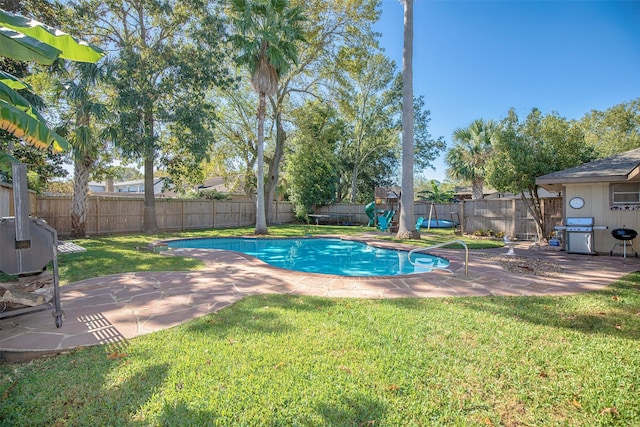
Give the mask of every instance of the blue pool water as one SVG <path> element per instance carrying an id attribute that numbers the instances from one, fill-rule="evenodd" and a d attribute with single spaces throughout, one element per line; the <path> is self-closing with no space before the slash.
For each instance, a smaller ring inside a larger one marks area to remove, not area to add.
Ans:
<path id="1" fill-rule="evenodd" d="M 403 251 L 378 248 L 359 242 L 337 239 L 320 238 L 290 239 L 223 238 L 206 238 L 168 241 L 169 248 L 199 248 L 225 250 L 240 252 L 253 256 L 273 266 L 291 270 L 314 273 L 331 274 L 345 276 L 377 276 L 398 275 L 428 272 L 437 268 L 447 268 L 450 262 L 443 258 L 426 254 L 414 254 L 411 259 L 421 265 L 415 266 L 408 261 L 408 251 Z"/>

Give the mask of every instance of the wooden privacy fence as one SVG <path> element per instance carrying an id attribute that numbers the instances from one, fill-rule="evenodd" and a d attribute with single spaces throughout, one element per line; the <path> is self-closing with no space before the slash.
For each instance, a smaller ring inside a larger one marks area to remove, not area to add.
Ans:
<path id="1" fill-rule="evenodd" d="M 13 188 L 11 184 L 0 182 L 0 217 L 4 217 L 13 216 L 14 214 Z M 35 216 L 36 212 L 36 192 L 29 190 L 28 192 L 30 212 L 30 215 Z"/>
<path id="2" fill-rule="evenodd" d="M 528 210 L 524 201 L 520 199 L 482 199 L 480 200 L 466 200 L 460 204 L 460 214 L 463 232 L 470 234 L 477 230 L 488 230 L 501 231 L 512 237 L 528 240 L 537 237 L 535 222 Z M 553 227 L 561 222 L 563 216 L 562 211 L 562 198 L 541 199 L 543 215 L 545 219 L 545 237 L 549 237 L 554 231 Z"/>
<path id="3" fill-rule="evenodd" d="M 214 200 L 157 198 L 156 203 L 156 215 L 158 228 L 163 231 L 250 226 L 255 224 L 255 204 L 250 201 L 228 201 Z M 96 235 L 141 232 L 143 224 L 144 199 L 129 197 L 110 197 L 91 195 L 88 201 L 86 219 L 86 231 L 88 235 Z M 37 216 L 44 219 L 63 236 L 71 234 L 71 221 L 70 214 L 71 196 L 42 196 L 37 198 Z M 276 223 L 292 222 L 294 218 L 292 205 L 288 202 L 274 202 L 273 210 Z"/>
<path id="4" fill-rule="evenodd" d="M 507 235 L 520 239 L 528 240 L 536 238 L 536 230 L 535 223 L 526 206 L 524 201 L 520 199 L 483 199 L 479 200 L 465 200 L 458 203 L 446 204 L 433 204 L 422 202 L 415 202 L 415 218 L 422 216 L 426 221 L 431 213 L 431 217 L 459 222 L 464 233 L 471 234 L 477 231 L 488 231 L 503 232 Z M 365 212 L 365 204 L 340 204 L 325 206 L 317 209 L 316 213 L 338 218 L 341 215 L 351 215 L 355 224 L 367 224 L 369 219 Z M 562 219 L 562 198 L 541 199 L 545 221 L 545 237 L 553 234 L 553 227 L 559 224 Z"/>
<path id="5" fill-rule="evenodd" d="M 428 218 L 431 211 L 432 217 L 460 222 L 462 231 L 471 234 L 479 230 L 501 232 L 519 239 L 532 239 L 536 237 L 535 224 L 522 199 L 483 199 L 479 200 L 467 200 L 452 204 L 435 204 L 415 202 L 416 217 Z M 156 203 L 156 214 L 159 229 L 163 231 L 250 226 L 255 225 L 255 204 L 250 201 L 233 201 L 157 198 Z M 94 235 L 141 232 L 142 228 L 144 201 L 142 197 L 119 197 L 90 195 L 87 203 L 86 234 Z M 71 235 L 71 196 L 37 196 L 30 191 L 30 214 L 44 219 L 62 236 Z M 329 216 L 329 221 L 362 225 L 366 225 L 369 219 L 365 212 L 365 204 L 336 204 L 318 208 L 315 213 Z M 554 226 L 560 224 L 562 216 L 562 198 L 542 199 L 546 226 L 545 237 L 551 236 Z M 274 216 L 273 223 L 291 223 L 296 219 L 290 202 L 274 202 L 272 209 Z M 13 216 L 12 186 L 2 183 L 0 187 L 0 216 Z"/>

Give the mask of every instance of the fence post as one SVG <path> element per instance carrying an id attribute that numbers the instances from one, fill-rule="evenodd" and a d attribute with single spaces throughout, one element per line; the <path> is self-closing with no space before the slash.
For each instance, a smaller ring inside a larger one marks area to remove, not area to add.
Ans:
<path id="1" fill-rule="evenodd" d="M 512 213 L 512 223 L 510 236 L 514 239 L 517 238 L 516 235 L 516 217 L 517 219 L 516 212 L 516 208 L 517 206 L 515 197 L 512 201 L 512 209 L 511 207 Z"/>
<path id="2" fill-rule="evenodd" d="M 215 200 L 211 200 L 212 208 L 212 218 L 211 225 L 212 223 L 212 228 L 215 228 L 216 207 L 216 202 Z"/>
<path id="3" fill-rule="evenodd" d="M 546 206 L 545 199 L 540 199 L 541 207 L 541 212 L 542 230 L 543 236 L 540 237 L 545 238 L 546 238 L 546 215 L 545 208 Z"/>
<path id="4" fill-rule="evenodd" d="M 100 198 L 98 195 L 96 198 L 96 233 L 97 235 L 101 235 L 100 225 L 101 219 L 100 212 L 101 214 Z"/>
<path id="5" fill-rule="evenodd" d="M 465 224 L 466 220 L 465 213 L 464 204 L 465 206 L 465 201 L 463 198 L 460 203 L 460 231 L 462 235 L 464 235 L 466 231 L 465 230 L 466 226 Z"/>

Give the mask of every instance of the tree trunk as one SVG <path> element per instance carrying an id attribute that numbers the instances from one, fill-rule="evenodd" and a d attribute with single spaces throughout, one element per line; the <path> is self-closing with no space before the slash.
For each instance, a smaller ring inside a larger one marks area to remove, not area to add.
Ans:
<path id="1" fill-rule="evenodd" d="M 414 186 L 413 173 L 414 153 L 413 80 L 412 64 L 413 46 L 413 0 L 404 0 L 404 38 L 403 61 L 403 93 L 402 116 L 402 180 L 401 203 L 399 227 L 396 237 L 400 239 L 420 239 L 420 232 L 416 230 L 415 222 Z"/>
<path id="2" fill-rule="evenodd" d="M 483 180 L 474 180 L 472 183 L 472 199 L 484 199 L 484 197 Z"/>
<path id="3" fill-rule="evenodd" d="M 257 172 L 256 176 L 257 184 L 256 207 L 256 219 L 255 234 L 261 235 L 264 234 L 268 234 L 266 222 L 265 202 L 264 181 L 264 125 L 266 104 L 265 99 L 266 97 L 264 92 L 260 92 L 259 96 L 258 117 L 258 131 L 257 154 Z"/>
<path id="4" fill-rule="evenodd" d="M 155 158 L 153 117 L 151 112 L 147 111 L 145 113 L 145 123 L 144 123 L 146 135 L 142 135 L 146 139 L 145 143 L 144 160 L 144 200 L 143 227 L 142 231 L 149 234 L 157 232 L 158 228 L 157 224 L 155 198 L 154 185 L 154 164 Z"/>
<path id="5" fill-rule="evenodd" d="M 542 216 L 541 202 L 537 194 L 537 188 L 535 192 L 529 191 L 530 198 L 525 197 L 525 193 L 521 191 L 521 196 L 529 212 L 532 216 L 536 227 L 536 231 L 537 235 L 536 243 L 543 245 L 549 243 L 544 235 L 544 219 Z"/>
<path id="6" fill-rule="evenodd" d="M 72 199 L 71 214 L 71 235 L 75 238 L 82 238 L 86 236 L 86 218 L 87 200 L 89 188 L 89 182 L 90 170 L 94 163 L 94 159 L 90 152 L 92 141 L 85 141 L 84 144 L 77 144 L 74 150 L 74 190 Z M 87 127 L 90 125 L 90 118 L 88 114 L 79 113 L 82 109 L 81 105 L 76 105 L 77 114 L 76 119 L 76 128 Z M 85 147 L 83 151 L 80 147 Z"/>
<path id="7" fill-rule="evenodd" d="M 71 214 L 71 236 L 74 238 L 82 238 L 86 237 L 86 218 L 87 200 L 89 185 L 89 170 L 93 163 L 92 159 L 87 155 L 81 157 L 77 156 L 74 161 L 74 190 L 72 199 Z"/>
<path id="8" fill-rule="evenodd" d="M 279 177 L 279 170 L 280 164 L 284 155 L 284 148 L 287 136 L 282 124 L 281 112 L 276 114 L 276 145 L 274 155 L 269 164 L 269 178 L 266 184 L 266 195 L 265 214 L 268 224 L 272 224 L 278 219 L 273 216 L 276 215 L 272 212 L 273 202 L 276 198 L 276 193 Z"/>
<path id="9" fill-rule="evenodd" d="M 359 171 L 358 163 L 356 160 L 354 167 L 353 167 L 351 183 L 351 193 L 350 202 L 352 203 L 356 203 L 357 201 L 357 179 Z"/>
<path id="10" fill-rule="evenodd" d="M 153 150 L 148 149 L 144 161 L 144 202 L 143 223 L 143 227 L 142 231 L 149 234 L 154 233 L 158 230 L 157 224 L 155 200 L 154 185 L 154 155 Z"/>

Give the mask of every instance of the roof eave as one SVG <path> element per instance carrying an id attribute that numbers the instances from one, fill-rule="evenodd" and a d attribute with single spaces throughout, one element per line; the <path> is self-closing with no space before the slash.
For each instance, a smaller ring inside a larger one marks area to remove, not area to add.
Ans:
<path id="1" fill-rule="evenodd" d="M 640 181 L 640 165 L 638 165 L 628 174 L 627 179 L 629 181 Z"/>
<path id="2" fill-rule="evenodd" d="M 632 179 L 631 174 L 627 175 L 588 176 L 572 177 L 545 178 L 541 177 L 536 179 L 536 184 L 550 191 L 560 191 L 563 186 L 570 184 L 581 184 L 606 183 L 627 182 L 632 180 L 636 181 L 640 181 L 640 170 L 637 170 Z"/>

